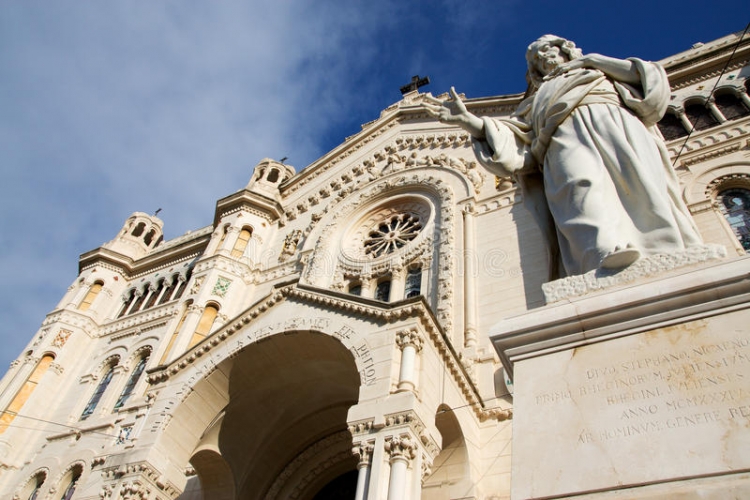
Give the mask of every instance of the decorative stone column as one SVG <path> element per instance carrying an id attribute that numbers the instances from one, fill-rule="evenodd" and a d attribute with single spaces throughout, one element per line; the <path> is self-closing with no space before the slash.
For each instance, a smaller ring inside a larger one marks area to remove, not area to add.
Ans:
<path id="1" fill-rule="evenodd" d="M 357 485 L 355 495 L 355 500 L 366 500 L 368 496 L 368 488 L 372 455 L 374 448 L 374 441 L 369 442 L 363 442 L 354 446 L 352 452 L 360 458 L 357 466 L 358 474 Z"/>
<path id="2" fill-rule="evenodd" d="M 389 480 L 387 500 L 401 500 L 405 497 L 407 473 L 409 463 L 416 455 L 417 446 L 413 439 L 406 435 L 386 437 L 385 446 L 385 450 L 390 455 L 389 462 L 391 467 Z"/>
<path id="3" fill-rule="evenodd" d="M 723 114 L 715 104 L 715 99 L 712 94 L 706 102 L 706 106 L 719 123 L 723 123 L 727 121 L 726 117 Z"/>
<path id="4" fill-rule="evenodd" d="M 684 108 L 675 109 L 675 113 L 688 133 L 692 132 L 693 128 L 693 125 L 687 117 Z"/>
<path id="5" fill-rule="evenodd" d="M 399 331 L 396 335 L 396 342 L 402 353 L 397 392 L 410 391 L 414 391 L 416 384 L 414 378 L 416 359 L 416 354 L 422 347 L 423 341 L 416 328 Z"/>
<path id="6" fill-rule="evenodd" d="M 405 294 L 405 281 L 406 271 L 403 266 L 404 265 L 399 264 L 391 267 L 391 283 L 390 296 L 392 301 L 403 299 Z"/>
<path id="7" fill-rule="evenodd" d="M 136 312 L 138 311 L 133 311 L 134 306 L 138 303 L 139 299 L 143 294 L 143 290 L 139 287 L 135 289 L 135 291 L 132 300 L 128 306 L 123 316 L 127 316 L 128 315 L 132 312 Z"/>
<path id="8" fill-rule="evenodd" d="M 464 226 L 464 326 L 464 347 L 471 347 L 477 344 L 477 340 L 476 330 L 477 318 L 476 296 L 477 290 L 476 278 L 477 274 L 476 265 L 475 230 L 474 209 L 473 205 L 468 205 L 462 210 Z"/>

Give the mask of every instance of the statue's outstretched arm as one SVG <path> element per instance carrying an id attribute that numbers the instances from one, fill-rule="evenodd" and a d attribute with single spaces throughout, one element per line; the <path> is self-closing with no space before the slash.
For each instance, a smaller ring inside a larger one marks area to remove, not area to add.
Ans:
<path id="1" fill-rule="evenodd" d="M 467 110 L 465 105 L 456 92 L 453 86 L 450 90 L 451 99 L 441 101 L 430 96 L 426 96 L 424 105 L 429 114 L 437 118 L 444 123 L 457 125 L 477 139 L 482 139 L 485 137 L 483 120 Z"/>

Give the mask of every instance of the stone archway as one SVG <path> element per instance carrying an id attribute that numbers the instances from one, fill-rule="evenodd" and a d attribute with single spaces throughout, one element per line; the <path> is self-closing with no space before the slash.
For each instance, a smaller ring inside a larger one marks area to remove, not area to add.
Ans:
<path id="1" fill-rule="evenodd" d="M 336 339 L 327 335 L 313 332 L 297 332 L 274 335 L 248 346 L 234 358 L 229 376 L 229 397 L 219 435 L 218 445 L 224 459 L 232 471 L 235 483 L 236 498 L 248 499 L 283 498 L 310 498 L 328 482 L 346 472 L 356 468 L 356 460 L 351 452 L 351 439 L 347 430 L 347 415 L 349 408 L 358 402 L 360 382 L 359 374 L 352 354 Z"/>

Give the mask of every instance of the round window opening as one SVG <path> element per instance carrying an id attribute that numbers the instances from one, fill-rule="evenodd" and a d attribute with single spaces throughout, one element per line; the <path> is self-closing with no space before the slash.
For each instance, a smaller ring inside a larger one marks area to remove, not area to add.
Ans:
<path id="1" fill-rule="evenodd" d="M 435 210 L 433 201 L 426 196 L 411 194 L 405 196 L 393 197 L 379 204 L 367 207 L 360 212 L 359 216 L 355 216 L 348 228 L 342 235 L 342 251 L 340 258 L 350 266 L 360 266 L 366 263 L 383 263 L 393 258 L 410 259 L 415 253 L 420 251 L 422 241 L 429 236 L 426 228 L 432 227 Z"/>
<path id="2" fill-rule="evenodd" d="M 417 237 L 423 226 L 419 216 L 412 213 L 400 213 L 386 218 L 369 231 L 368 235 L 364 242 L 364 246 L 365 254 L 374 257 L 379 257 L 391 253 L 404 246 Z"/>

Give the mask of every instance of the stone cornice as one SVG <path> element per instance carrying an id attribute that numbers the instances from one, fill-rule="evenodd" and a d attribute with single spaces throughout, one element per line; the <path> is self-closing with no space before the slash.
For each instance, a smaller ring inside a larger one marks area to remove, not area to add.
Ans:
<path id="1" fill-rule="evenodd" d="M 735 47 L 740 39 L 741 31 L 669 57 L 658 62 L 666 68 L 672 86 L 683 86 L 683 82 L 690 79 L 693 75 L 710 73 L 710 69 L 716 67 L 720 71 L 734 51 L 732 61 L 740 61 L 747 60 L 750 53 L 750 38 L 743 40 L 734 52 Z"/>
<path id="2" fill-rule="evenodd" d="M 514 362 L 541 354 L 570 349 L 596 342 L 638 333 L 718 314 L 722 311 L 750 308 L 750 256 L 713 265 L 707 265 L 679 274 L 662 277 L 645 278 L 637 284 L 572 298 L 517 316 L 509 318 L 494 326 L 490 333 L 492 341 L 508 374 L 512 377 Z"/>
<path id="3" fill-rule="evenodd" d="M 216 201 L 216 206 L 214 220 L 214 227 L 218 226 L 222 217 L 241 210 L 247 211 L 265 219 L 269 222 L 273 222 L 279 219 L 284 212 L 284 209 L 278 201 L 251 190 L 244 189 Z"/>
<path id="4" fill-rule="evenodd" d="M 63 309 L 58 309 L 48 314 L 42 324 L 43 329 L 55 323 L 63 323 L 73 327 L 78 328 L 87 334 L 92 337 L 96 336 L 99 326 L 92 318 L 85 314 L 73 310 Z"/>
<path id="5" fill-rule="evenodd" d="M 158 246 L 159 250 L 148 254 L 136 261 L 122 254 L 103 247 L 92 250 L 81 255 L 79 259 L 79 273 L 85 270 L 98 265 L 120 273 L 130 279 L 134 277 L 176 264 L 195 257 L 203 252 L 211 237 L 210 233 L 206 234 L 198 230 L 192 237 L 183 241 L 179 244 L 163 250 Z"/>

